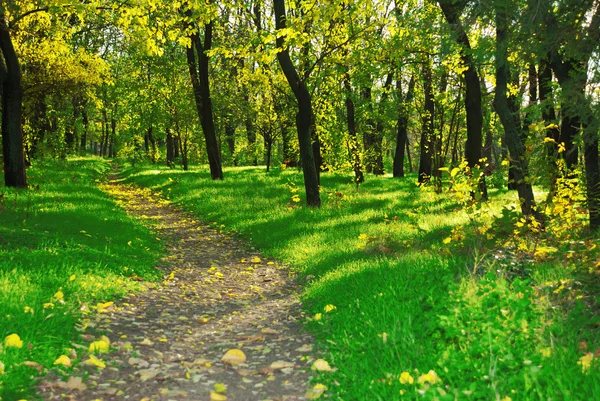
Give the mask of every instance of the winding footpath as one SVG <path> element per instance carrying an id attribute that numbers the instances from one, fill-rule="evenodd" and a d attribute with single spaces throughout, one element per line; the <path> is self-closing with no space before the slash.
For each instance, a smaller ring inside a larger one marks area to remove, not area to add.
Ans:
<path id="1" fill-rule="evenodd" d="M 293 401 L 306 399 L 310 372 L 312 339 L 302 328 L 303 316 L 298 298 L 298 289 L 287 267 L 266 259 L 247 245 L 198 221 L 175 206 L 146 190 L 120 184 L 114 181 L 103 187 L 131 214 L 147 222 L 166 245 L 167 252 L 159 267 L 165 273 L 162 283 L 145 283 L 146 290 L 112 304 L 106 304 L 90 320 L 74 350 L 87 360 L 89 343 L 103 339 L 110 341 L 110 351 L 96 356 L 106 367 L 100 367 L 82 363 L 75 367 L 70 377 L 61 378 L 51 373 L 38 387 L 44 400 L 168 400 Z"/>

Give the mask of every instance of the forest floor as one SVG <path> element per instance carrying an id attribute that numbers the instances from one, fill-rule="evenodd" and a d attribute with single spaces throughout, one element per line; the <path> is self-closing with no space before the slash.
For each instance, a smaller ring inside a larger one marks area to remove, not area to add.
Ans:
<path id="1" fill-rule="evenodd" d="M 82 336 L 85 343 L 104 351 L 105 343 L 110 343 L 109 350 L 75 367 L 70 376 L 61 378 L 55 374 L 48 375 L 38 387 L 44 399 L 107 400 L 123 399 L 162 400 L 186 399 L 191 400 L 304 400 L 307 389 L 312 338 L 302 328 L 303 315 L 294 278 L 287 267 L 266 259 L 246 244 L 201 223 L 168 202 L 143 189 L 118 183 L 114 178 L 103 190 L 115 196 L 129 213 L 147 222 L 166 245 L 167 252 L 159 268 L 165 272 L 163 282 L 146 284 L 148 290 L 100 307 L 97 314 L 84 324 L 87 328 Z"/>

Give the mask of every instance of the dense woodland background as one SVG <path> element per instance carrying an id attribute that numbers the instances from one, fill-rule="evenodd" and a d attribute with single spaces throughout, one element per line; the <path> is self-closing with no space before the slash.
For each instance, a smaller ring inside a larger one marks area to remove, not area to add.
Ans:
<path id="1" fill-rule="evenodd" d="M 510 164 L 508 185 L 517 191 L 523 213 L 545 224 L 530 185 L 543 184 L 551 201 L 558 189 L 557 180 L 566 178 L 585 188 L 590 225 L 599 227 L 600 173 L 598 154 L 598 47 L 600 36 L 600 8 L 596 0 L 556 1 L 394 1 L 388 0 L 323 2 L 319 1 L 108 1 L 26 0 L 0 3 L 3 160 L 6 186 L 27 186 L 26 167 L 37 159 L 85 153 L 183 165 L 209 162 L 212 179 L 223 179 L 222 165 L 282 164 L 303 169 L 307 204 L 319 207 L 319 172 L 352 169 L 358 186 L 369 172 L 403 177 L 406 170 L 419 172 L 419 182 L 433 181 L 441 191 L 441 173 L 459 168 L 478 181 L 473 190 L 474 200 L 487 199 L 485 176 L 504 175 L 501 164 Z"/>

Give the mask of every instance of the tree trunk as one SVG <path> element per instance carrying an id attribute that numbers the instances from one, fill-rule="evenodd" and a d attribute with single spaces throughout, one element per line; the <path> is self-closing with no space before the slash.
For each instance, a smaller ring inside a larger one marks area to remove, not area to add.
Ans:
<path id="1" fill-rule="evenodd" d="M 494 104 L 495 109 L 499 116 L 505 131 L 505 141 L 515 167 L 514 172 L 521 209 L 524 215 L 535 218 L 538 222 L 543 223 L 541 214 L 537 211 L 532 188 L 529 180 L 528 161 L 525 156 L 525 149 L 520 134 L 520 127 L 516 123 L 507 99 L 507 91 L 509 71 L 508 60 L 508 22 L 507 11 L 508 5 L 502 0 L 495 0 L 494 5 L 496 16 L 496 54 L 495 58 L 496 72 L 496 84 Z"/>
<path id="2" fill-rule="evenodd" d="M 167 129 L 166 132 L 166 143 L 167 151 L 166 158 L 167 166 L 171 168 L 175 167 L 174 166 L 174 162 L 175 158 L 174 154 L 175 152 L 175 148 L 174 137 L 171 131 L 171 129 Z"/>
<path id="3" fill-rule="evenodd" d="M 459 9 L 449 0 L 438 0 L 447 21 L 456 35 L 456 41 L 461 47 L 461 59 L 466 69 L 463 74 L 463 78 L 466 90 L 465 103 L 465 107 L 467 123 L 467 140 L 465 146 L 465 157 L 471 169 L 480 167 L 482 155 L 482 129 L 483 123 L 481 87 L 479 78 L 472 55 L 472 49 L 467 35 L 459 18 Z M 485 183 L 485 178 L 482 174 L 479 183 L 479 189 L 482 199 L 487 199 L 487 191 Z"/>
<path id="4" fill-rule="evenodd" d="M 420 149 L 420 156 L 418 176 L 418 181 L 420 184 L 429 182 L 431 176 L 432 170 L 433 140 L 434 130 L 434 99 L 432 87 L 432 74 L 430 62 L 428 58 L 423 64 L 424 102 L 424 108 L 422 122 L 422 127 Z"/>
<path id="5" fill-rule="evenodd" d="M 344 85 L 346 92 L 346 97 L 345 101 L 347 122 L 349 140 L 348 141 L 348 146 L 350 162 L 352 166 L 355 176 L 354 181 L 357 186 L 364 182 L 364 175 L 362 171 L 360 153 L 358 143 L 355 119 L 355 105 L 352 99 L 352 90 L 350 82 L 350 76 L 348 70 L 346 69 L 344 77 Z"/>
<path id="6" fill-rule="evenodd" d="M 393 177 L 400 178 L 405 176 L 404 167 L 405 149 L 407 149 L 408 130 L 409 108 L 410 103 L 412 100 L 415 82 L 414 75 L 412 75 L 410 81 L 406 95 L 402 94 L 401 81 L 400 77 L 397 78 L 396 85 L 399 101 L 399 105 L 397 127 L 397 140 L 393 163 Z"/>
<path id="7" fill-rule="evenodd" d="M 231 121 L 226 124 L 225 131 L 226 137 L 226 141 L 234 166 L 238 165 L 237 157 L 235 153 L 235 132 L 236 128 Z"/>
<path id="8" fill-rule="evenodd" d="M 6 22 L 5 14 L 0 14 L 0 48 L 4 61 L 0 60 L 0 78 L 2 82 L 2 142 L 4 169 L 4 179 L 6 187 L 27 187 L 26 169 L 24 153 L 22 122 L 22 105 L 23 93 L 19 60 L 14 48 Z"/>
<path id="9" fill-rule="evenodd" d="M 288 49 L 284 47 L 284 36 L 278 36 L 276 40 L 276 46 L 283 49 L 277 53 L 278 61 L 287 80 L 296 98 L 298 106 L 298 110 L 296 121 L 300 151 L 300 155 L 303 169 L 304 180 L 307 202 L 307 206 L 320 207 L 320 199 L 318 177 L 311 141 L 311 125 L 313 122 L 313 115 L 311 97 L 304 83 L 300 78 L 291 60 Z M 274 0 L 274 14 L 277 30 L 282 30 L 286 29 L 286 23 L 285 0 Z"/>
<path id="10" fill-rule="evenodd" d="M 209 58 L 206 52 L 212 47 L 212 33 L 213 23 L 211 22 L 205 25 L 204 40 L 203 45 L 197 32 L 190 35 L 191 45 L 186 49 L 186 53 L 191 80 L 198 113 L 203 131 L 207 152 L 212 180 L 223 179 L 223 173 L 221 164 L 220 151 L 217 140 L 213 116 L 212 100 L 210 96 L 209 75 Z M 196 51 L 198 57 L 198 61 L 196 64 Z M 188 11 L 188 17 L 192 13 Z"/>
<path id="11" fill-rule="evenodd" d="M 589 220 L 591 229 L 596 230 L 600 227 L 600 164 L 598 148 L 598 120 L 592 115 L 590 115 L 591 123 L 584 126 L 584 146 L 585 166 L 587 186 L 587 204 L 589 212 Z"/>
<path id="12" fill-rule="evenodd" d="M 81 112 L 82 118 L 83 130 L 80 141 L 80 148 L 82 153 L 86 153 L 87 139 L 89 128 L 89 120 L 87 112 L 85 108 L 85 106 L 83 106 Z"/>
<path id="13" fill-rule="evenodd" d="M 558 147 L 560 135 L 557 124 L 557 119 L 552 97 L 552 72 L 548 60 L 545 58 L 541 60 L 539 68 L 539 98 L 542 109 L 542 116 L 545 126 L 549 126 L 546 130 L 546 137 L 552 140 L 546 143 L 548 164 L 550 169 L 550 188 L 547 199 L 551 200 L 555 194 L 556 186 L 556 181 L 558 177 Z"/>

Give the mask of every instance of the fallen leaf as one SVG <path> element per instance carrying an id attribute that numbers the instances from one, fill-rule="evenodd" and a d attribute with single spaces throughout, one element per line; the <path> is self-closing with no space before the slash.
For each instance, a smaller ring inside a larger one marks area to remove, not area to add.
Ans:
<path id="1" fill-rule="evenodd" d="M 159 370 L 154 368 L 149 368 L 151 369 L 143 369 L 136 372 L 138 374 L 139 374 L 142 381 L 146 381 L 153 378 L 157 376 L 159 372 Z"/>
<path id="2" fill-rule="evenodd" d="M 128 364 L 133 366 L 137 366 L 141 368 L 145 368 L 149 366 L 149 362 L 139 358 L 130 357 L 128 360 Z"/>
<path id="3" fill-rule="evenodd" d="M 214 386 L 215 393 L 216 392 L 220 394 L 226 393 L 227 389 L 227 387 L 225 384 L 221 383 L 215 383 Z"/>
<path id="4" fill-rule="evenodd" d="M 272 363 L 271 362 L 270 368 L 275 370 L 287 368 L 292 368 L 296 365 L 292 362 L 282 361 L 276 361 Z"/>
<path id="5" fill-rule="evenodd" d="M 67 367 L 71 366 L 71 360 L 68 356 L 64 355 L 60 355 L 54 362 L 53 365 L 61 365 Z"/>
<path id="6" fill-rule="evenodd" d="M 147 338 L 144 339 L 144 340 L 140 342 L 140 344 L 145 345 L 150 345 L 150 346 L 154 344 L 152 341 Z"/>
<path id="7" fill-rule="evenodd" d="M 4 343 L 5 347 L 9 347 L 22 348 L 23 344 L 23 342 L 20 338 L 18 334 L 9 334 L 5 339 Z"/>
<path id="8" fill-rule="evenodd" d="M 43 366 L 40 364 L 36 362 L 28 361 L 26 361 L 22 363 L 24 364 L 24 365 L 37 370 L 38 372 L 42 372 L 43 370 Z"/>
<path id="9" fill-rule="evenodd" d="M 310 389 L 306 392 L 305 397 L 310 400 L 312 400 L 320 398 L 327 389 L 328 388 L 324 385 L 319 383 L 315 385 L 312 389 Z"/>
<path id="10" fill-rule="evenodd" d="M 263 328 L 261 331 L 261 333 L 266 334 L 279 334 L 280 332 L 276 330 L 268 328 Z"/>
<path id="11" fill-rule="evenodd" d="M 96 358 L 94 355 L 90 355 L 89 360 L 88 358 L 85 362 L 84 360 L 84 364 L 91 366 L 95 366 L 99 368 L 100 369 L 102 369 L 106 367 L 105 363 L 101 360 Z"/>
<path id="12" fill-rule="evenodd" d="M 227 397 L 225 395 L 216 393 L 216 392 L 211 391 L 210 394 L 210 401 L 226 401 L 227 399 Z"/>
<path id="13" fill-rule="evenodd" d="M 323 359 L 318 359 L 313 363 L 312 368 L 312 370 L 315 370 L 321 372 L 328 372 L 332 371 L 332 369 L 327 361 Z"/>
<path id="14" fill-rule="evenodd" d="M 262 260 L 258 257 L 255 257 L 251 259 L 251 262 L 254 263 L 260 263 L 261 261 Z"/>
<path id="15" fill-rule="evenodd" d="M 109 352 L 109 343 L 103 340 L 99 340 L 91 343 L 88 350 L 91 353 L 104 353 Z"/>
<path id="16" fill-rule="evenodd" d="M 241 350 L 237 349 L 229 349 L 224 355 L 221 359 L 224 363 L 234 366 L 240 365 L 246 361 L 246 355 Z"/>
<path id="17" fill-rule="evenodd" d="M 70 377 L 66 382 L 62 381 L 59 381 L 56 383 L 56 387 L 67 390 L 77 390 L 82 391 L 86 390 L 87 386 L 86 385 L 82 383 L 82 378 L 80 377 Z"/>
<path id="18" fill-rule="evenodd" d="M 297 352 L 311 352 L 312 350 L 312 346 L 310 344 L 306 344 L 296 349 Z"/>

